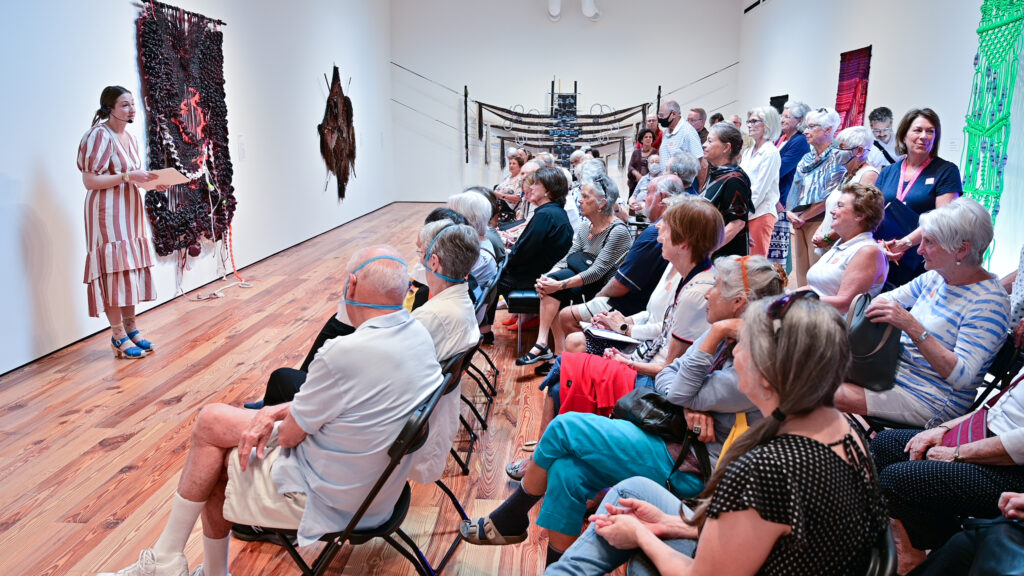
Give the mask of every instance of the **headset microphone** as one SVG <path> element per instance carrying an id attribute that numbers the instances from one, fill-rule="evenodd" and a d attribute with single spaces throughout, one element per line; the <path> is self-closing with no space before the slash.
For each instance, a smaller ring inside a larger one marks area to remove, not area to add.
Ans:
<path id="1" fill-rule="evenodd" d="M 123 122 L 128 123 L 133 123 L 134 120 L 130 118 L 128 119 L 123 119 L 118 117 L 111 111 L 108 115 Z"/>

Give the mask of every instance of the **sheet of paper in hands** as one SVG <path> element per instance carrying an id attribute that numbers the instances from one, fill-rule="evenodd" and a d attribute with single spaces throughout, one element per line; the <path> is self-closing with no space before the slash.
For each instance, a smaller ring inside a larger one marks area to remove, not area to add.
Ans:
<path id="1" fill-rule="evenodd" d="M 585 329 L 585 333 L 588 343 L 588 349 L 590 344 L 596 344 L 600 349 L 607 348 L 615 348 L 626 354 L 632 353 L 641 343 L 641 342 L 631 337 L 612 331 L 591 326 Z"/>
<path id="2" fill-rule="evenodd" d="M 163 168 L 165 169 L 154 170 L 150 172 L 158 176 L 156 180 L 144 183 L 141 187 L 148 189 L 154 189 L 158 186 L 173 186 L 188 183 L 189 179 L 184 175 L 174 168 Z"/>

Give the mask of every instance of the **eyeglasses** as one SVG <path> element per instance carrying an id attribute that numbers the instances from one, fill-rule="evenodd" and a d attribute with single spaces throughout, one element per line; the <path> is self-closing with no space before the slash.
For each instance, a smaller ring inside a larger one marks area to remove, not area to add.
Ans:
<path id="1" fill-rule="evenodd" d="M 884 129 L 872 129 L 872 131 L 873 135 L 878 136 L 883 136 L 883 135 L 891 133 L 891 128 L 886 128 Z"/>
<path id="2" fill-rule="evenodd" d="M 817 128 L 821 128 L 821 125 L 817 124 L 806 124 L 804 130 L 806 132 Z"/>
<path id="3" fill-rule="evenodd" d="M 772 321 L 774 336 L 777 338 L 782 325 L 783 319 L 794 302 L 798 300 L 819 300 L 818 294 L 811 290 L 802 290 L 785 295 L 770 304 L 767 310 L 767 314 Z"/>
<path id="4" fill-rule="evenodd" d="M 745 122 L 749 126 L 753 126 L 759 123 L 763 123 L 763 120 L 759 119 L 750 119 Z"/>

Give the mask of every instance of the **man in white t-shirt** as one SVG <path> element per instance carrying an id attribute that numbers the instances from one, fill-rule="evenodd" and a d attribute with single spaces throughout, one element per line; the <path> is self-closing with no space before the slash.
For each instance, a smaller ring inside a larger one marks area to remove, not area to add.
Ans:
<path id="1" fill-rule="evenodd" d="M 686 151 L 701 161 L 701 167 L 698 177 L 698 189 L 702 188 L 707 175 L 708 164 L 704 157 L 704 153 L 701 141 L 697 132 L 688 122 L 684 122 L 679 104 L 672 99 L 663 103 L 659 111 L 659 124 L 666 129 L 659 152 L 659 158 L 666 159 L 671 157 L 675 151 L 680 150 Z"/>

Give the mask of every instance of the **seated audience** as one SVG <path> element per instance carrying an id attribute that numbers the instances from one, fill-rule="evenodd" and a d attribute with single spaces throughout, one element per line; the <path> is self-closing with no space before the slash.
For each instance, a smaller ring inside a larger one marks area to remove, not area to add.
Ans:
<path id="1" fill-rule="evenodd" d="M 780 121 L 778 112 L 772 106 L 755 108 L 748 113 L 747 127 L 754 144 L 743 150 L 740 168 L 750 177 L 752 212 L 749 217 L 748 226 L 750 241 L 750 254 L 759 255 L 766 255 L 777 218 L 777 206 L 779 202 L 779 170 L 781 162 L 779 153 L 773 142 L 780 132 Z"/>
<path id="2" fill-rule="evenodd" d="M 705 480 L 696 454 L 684 453 L 681 465 L 675 469 L 682 447 L 647 432 L 627 420 L 610 419 L 592 414 L 574 412 L 561 414 L 553 420 L 539 442 L 519 489 L 488 517 L 463 523 L 462 534 L 468 542 L 480 544 L 502 544 L 520 541 L 527 535 L 529 509 L 543 496 L 544 501 L 537 519 L 538 526 L 548 529 L 550 547 L 548 554 L 549 564 L 580 534 L 587 500 L 602 489 L 633 476 L 643 476 L 659 482 L 669 481 L 677 496 L 690 497 L 700 491 Z M 737 390 L 727 339 L 735 339 L 735 324 L 717 322 L 739 314 L 750 298 L 782 292 L 782 281 L 772 265 L 761 256 L 742 260 L 736 256 L 723 264 L 732 294 L 712 288 L 707 294 L 707 319 L 717 321 L 704 336 L 706 343 L 692 345 L 684 355 L 658 376 L 656 386 L 685 408 L 700 405 L 711 419 L 699 419 L 689 412 L 688 423 L 709 443 L 705 447 L 710 466 L 714 466 L 722 446 L 734 423 L 736 413 L 752 411 L 756 407 Z M 713 356 L 712 362 L 705 362 L 704 353 Z"/>
<path id="3" fill-rule="evenodd" d="M 522 181 L 523 175 L 521 174 L 522 162 L 521 158 L 513 152 L 508 158 L 509 174 L 494 189 L 494 193 L 502 203 L 501 214 L 505 215 L 504 221 L 511 221 L 514 217 L 515 212 L 523 198 L 524 192 Z"/>
<path id="4" fill-rule="evenodd" d="M 512 290 L 533 289 L 538 278 L 548 271 L 568 253 L 573 241 L 573 232 L 563 207 L 568 189 L 568 183 L 560 169 L 545 168 L 538 171 L 526 193 L 526 201 L 535 206 L 534 218 L 526 224 L 517 242 L 512 246 L 503 275 L 499 280 L 499 292 L 505 296 Z"/>
<path id="5" fill-rule="evenodd" d="M 598 357 L 585 359 L 595 367 L 600 366 L 620 376 L 618 389 L 629 391 L 635 386 L 653 387 L 654 378 L 663 368 L 686 350 L 694 340 L 706 330 L 706 293 L 714 283 L 714 271 L 711 267 L 710 253 L 721 241 L 723 226 L 720 215 L 709 205 L 692 197 L 679 196 L 656 226 L 658 248 L 673 264 L 665 269 L 658 286 L 663 287 L 652 294 L 645 310 L 628 317 L 617 311 L 601 311 L 592 320 L 596 327 L 623 333 L 643 343 L 630 355 L 611 355 L 606 359 Z M 540 388 L 548 390 L 542 410 L 539 434 L 543 435 L 547 425 L 559 410 L 561 362 L 571 362 L 570 370 L 578 373 L 579 353 L 586 350 L 584 335 L 576 331 L 566 342 L 567 351 L 575 354 L 563 355 L 560 361 L 556 361 Z M 520 479 L 527 459 L 509 465 L 505 471 L 515 479 Z M 602 413 L 608 415 L 611 406 L 607 401 Z M 614 401 L 606 394 L 606 399 L 613 405 Z"/>
<path id="6" fill-rule="evenodd" d="M 897 204 L 906 211 L 890 207 L 876 237 L 887 241 L 884 246 L 901 265 L 890 267 L 888 282 L 896 286 L 905 284 L 926 271 L 921 256 L 914 248 L 921 240 L 921 229 L 915 226 L 915 218 L 951 202 L 962 194 L 961 176 L 956 164 L 938 156 L 941 133 L 939 116 L 930 108 L 910 110 L 902 119 L 896 134 L 896 151 L 907 156 L 883 169 L 875 183 L 885 196 L 887 204 Z"/>
<path id="7" fill-rule="evenodd" d="M 902 331 L 900 356 L 893 389 L 877 393 L 849 383 L 843 384 L 836 396 L 836 407 L 846 412 L 880 417 L 915 426 L 925 427 L 961 416 L 974 399 L 976 389 L 1007 335 L 1009 304 L 1006 293 L 997 279 L 983 268 L 983 256 L 993 237 L 992 220 L 987 211 L 974 200 L 962 198 L 923 215 L 921 220 L 922 240 L 920 251 L 928 271 L 908 284 L 880 295 L 868 308 L 867 315 L 875 322 L 887 322 Z"/>
<path id="8" fill-rule="evenodd" d="M 548 575 L 604 575 L 630 559 L 638 549 L 660 574 L 795 574 L 800 575 L 863 574 L 886 524 L 885 511 L 873 465 L 867 456 L 864 441 L 842 414 L 831 406 L 833 394 L 851 362 L 845 322 L 832 307 L 805 298 L 806 292 L 751 303 L 747 308 L 734 352 L 738 388 L 764 415 L 728 449 L 701 495 L 703 499 L 695 514 L 659 482 L 635 477 L 620 483 L 605 496 L 601 514 L 592 516 L 588 530 L 544 574 Z"/>
<path id="9" fill-rule="evenodd" d="M 491 249 L 488 251 L 495 257 L 496 261 L 499 265 L 503 264 L 507 258 L 507 254 L 504 243 L 497 229 L 499 213 L 500 209 L 497 198 L 492 191 L 479 185 L 465 189 L 466 192 L 472 192 L 480 194 L 485 197 L 491 207 L 491 214 L 487 224 L 486 238 L 491 243 Z"/>
<path id="10" fill-rule="evenodd" d="M 667 261 L 662 256 L 662 246 L 658 239 L 659 231 L 656 225 L 667 208 L 668 202 L 682 195 L 682 187 L 678 179 L 673 176 L 659 179 L 651 184 L 651 191 L 644 197 L 643 214 L 654 223 L 637 236 L 625 258 L 614 274 L 595 296 L 586 302 L 563 308 L 559 313 L 559 320 L 563 333 L 567 335 L 582 330 L 581 322 L 589 322 L 599 313 L 615 310 L 623 315 L 628 316 L 641 312 L 647 305 L 667 265 Z"/>
<path id="11" fill-rule="evenodd" d="M 667 159 L 663 172 L 667 175 L 674 175 L 680 179 L 686 192 L 693 195 L 699 195 L 698 183 L 698 179 L 702 164 L 702 161 L 685 151 L 677 151 L 672 156 Z"/>
<path id="12" fill-rule="evenodd" d="M 787 198 L 787 218 L 794 230 L 791 240 L 793 271 L 797 287 L 806 284 L 806 272 L 818 259 L 812 240 L 824 217 L 825 200 L 832 191 L 839 187 L 846 172 L 845 165 L 841 160 L 849 160 L 837 154 L 834 137 L 842 119 L 833 109 L 820 108 L 807 113 L 804 124 L 804 136 L 811 148 L 800 161 L 796 170 L 792 186 Z"/>
<path id="13" fill-rule="evenodd" d="M 616 267 L 631 247 L 631 238 L 627 227 L 612 214 L 617 198 L 617 190 L 607 176 L 602 174 L 592 180 L 584 179 L 582 190 L 581 215 L 585 218 L 576 229 L 570 250 L 551 270 L 537 278 L 535 289 L 541 298 L 538 337 L 533 347 L 528 353 L 516 360 L 516 365 L 529 365 L 552 358 L 561 351 L 563 335 L 559 324 L 555 322 L 559 309 L 574 302 L 578 303 L 593 297 L 615 272 Z M 553 330 L 553 340 L 549 347 L 548 330 Z"/>
<path id="14" fill-rule="evenodd" d="M 725 222 L 725 235 L 724 244 L 715 251 L 715 257 L 727 255 L 747 255 L 749 251 L 747 222 L 754 208 L 751 199 L 750 179 L 738 165 L 742 148 L 742 137 L 738 129 L 726 123 L 719 123 L 711 128 L 707 140 L 704 144 L 705 156 L 710 166 L 707 181 L 701 195 L 715 206 L 722 215 Z"/>
<path id="15" fill-rule="evenodd" d="M 496 279 L 497 265 L 497 257 L 487 236 L 488 223 L 492 213 L 491 206 L 485 197 L 473 192 L 463 192 L 449 197 L 448 206 L 453 210 L 464 216 L 468 224 L 477 232 L 480 247 L 478 259 L 473 265 L 469 273 L 472 275 L 481 290 L 489 286 Z"/>
<path id="16" fill-rule="evenodd" d="M 837 161 L 843 164 L 846 172 L 839 187 L 832 191 L 825 200 L 825 214 L 821 225 L 812 238 L 812 242 L 816 248 L 823 252 L 833 245 L 837 239 L 832 230 L 832 214 L 846 185 L 856 183 L 871 185 L 875 183 L 879 172 L 878 168 L 866 162 L 867 154 L 873 137 L 868 129 L 862 126 L 856 126 L 845 129 L 839 133 L 836 139 L 838 146 Z"/>
<path id="17" fill-rule="evenodd" d="M 178 483 L 169 519 L 153 548 L 144 550 L 138 563 L 118 573 L 124 575 L 189 576 L 184 547 L 201 513 L 203 518 L 204 565 L 193 574 L 227 574 L 229 532 L 232 522 L 297 530 L 299 546 L 313 544 L 321 535 L 343 529 L 388 463 L 387 450 L 415 409 L 435 392 L 443 380 L 428 331 L 402 308 L 409 272 L 393 247 L 378 246 L 358 251 L 348 263 L 344 299 L 355 331 L 350 337 L 331 339 L 311 363 L 309 381 L 291 403 L 252 411 L 219 404 L 205 405 L 194 425 L 185 467 Z M 405 484 L 411 462 L 403 461 L 381 490 L 359 525 L 367 529 L 388 520 Z"/>
<path id="18" fill-rule="evenodd" d="M 922 550 L 941 548 L 960 528 L 962 517 L 993 518 L 999 515 L 1000 493 L 1024 487 L 1024 387 L 1015 384 L 990 407 L 947 421 L 929 429 L 899 429 L 882 431 L 872 442 L 871 448 L 891 517 L 902 524 L 910 540 L 900 549 L 902 572 L 923 560 Z M 962 440 L 944 446 L 943 437 L 959 426 L 971 427 L 968 422 L 977 418 L 979 438 L 971 438 L 965 433 Z"/>
<path id="19" fill-rule="evenodd" d="M 629 193 L 632 194 L 641 178 L 648 173 L 648 160 L 653 155 L 656 157 L 657 150 L 653 147 L 653 132 L 645 128 L 639 132 L 637 137 L 642 147 L 634 150 L 628 165 L 628 174 L 627 181 Z"/>
<path id="20" fill-rule="evenodd" d="M 887 274 L 888 264 L 884 253 L 871 234 L 878 226 L 884 216 L 884 200 L 879 190 L 873 186 L 855 183 L 845 185 L 836 206 L 832 210 L 831 234 L 836 236 L 835 243 L 807 272 L 807 287 L 817 292 L 822 301 L 836 307 L 839 312 L 845 314 L 856 296 L 867 292 L 876 297 L 881 291 Z"/>
<path id="21" fill-rule="evenodd" d="M 268 378 L 266 389 L 262 400 L 246 403 L 243 407 L 257 410 L 266 406 L 272 406 L 290 401 L 305 381 L 309 366 L 324 343 L 331 339 L 351 334 L 355 330 L 347 316 L 347 308 L 342 301 L 336 307 L 336 311 L 325 323 L 316 337 L 299 369 L 287 367 L 274 370 Z M 421 306 L 427 301 L 429 294 L 426 269 L 421 262 L 417 262 L 410 271 L 409 289 L 403 305 L 408 311 L 413 311 Z M 424 225 L 446 219 L 455 224 L 466 224 L 465 217 L 447 207 L 439 207 L 432 210 L 424 220 Z M 471 276 L 467 285 L 477 285 Z"/>
<path id="22" fill-rule="evenodd" d="M 417 239 L 417 253 L 428 273 L 426 279 L 432 297 L 411 314 L 426 328 L 434 344 L 436 360 L 442 364 L 478 343 L 480 339 L 474 307 L 470 299 L 466 276 L 481 252 L 478 232 L 471 226 L 453 224 L 449 219 L 425 224 Z M 445 467 L 448 453 L 459 427 L 460 396 L 457 390 L 440 399 L 430 419 L 430 432 L 425 445 L 412 456 L 414 463 L 410 476 L 417 482 L 430 483 L 440 479 Z"/>

